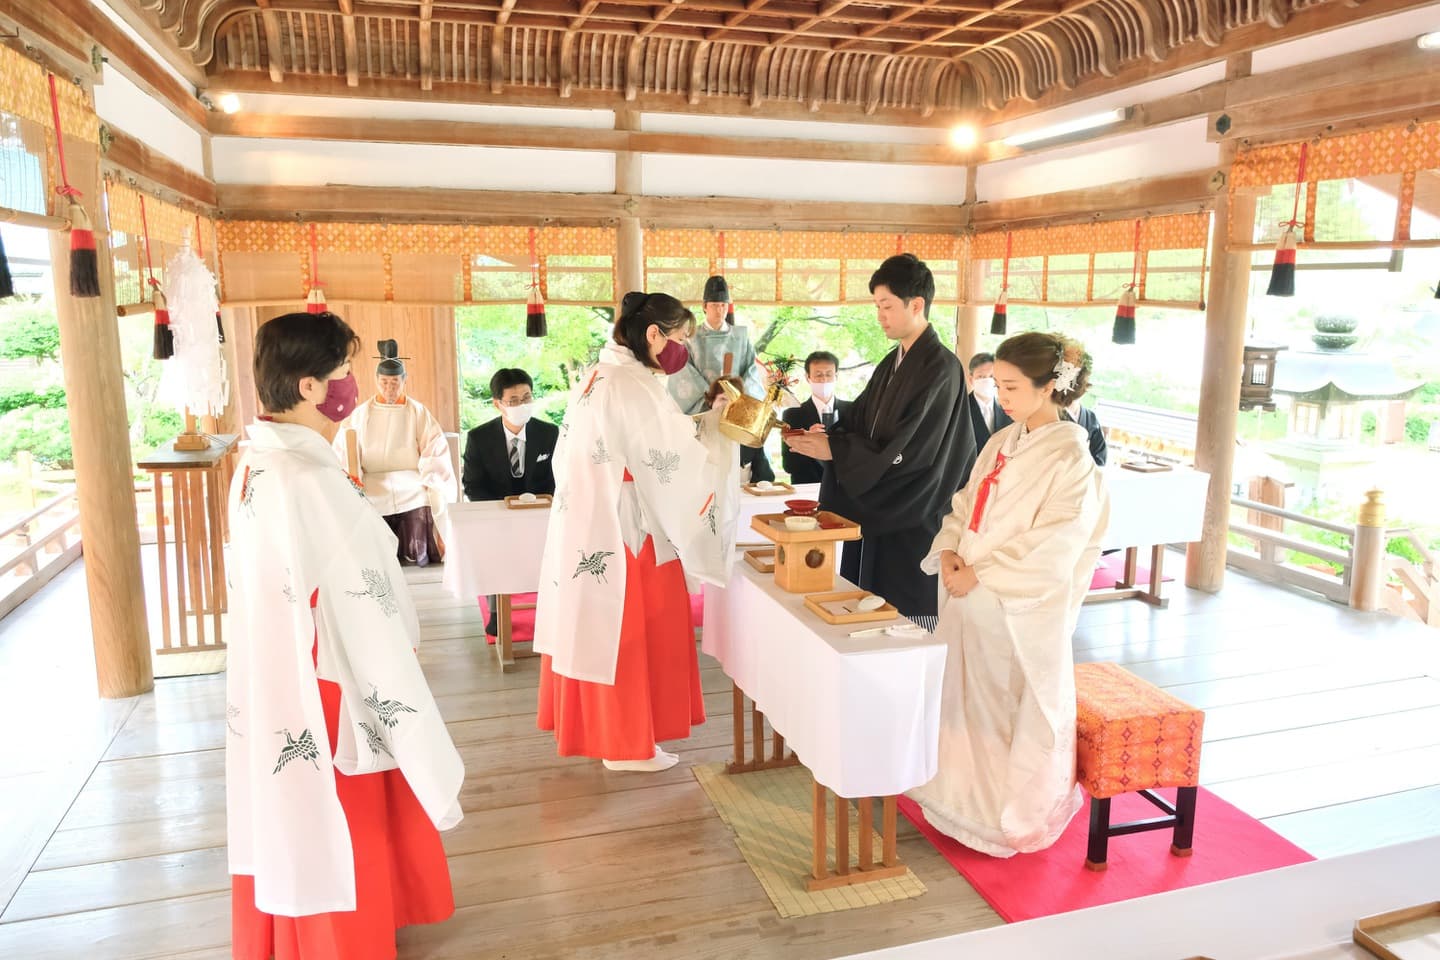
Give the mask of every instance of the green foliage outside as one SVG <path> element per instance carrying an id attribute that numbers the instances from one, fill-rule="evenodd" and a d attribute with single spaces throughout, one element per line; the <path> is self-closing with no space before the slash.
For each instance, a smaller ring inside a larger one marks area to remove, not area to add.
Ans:
<path id="1" fill-rule="evenodd" d="M 0 358 L 11 360 L 31 359 L 42 362 L 59 360 L 60 345 L 59 330 L 51 303 L 26 300 L 6 305 L 0 315 Z"/>

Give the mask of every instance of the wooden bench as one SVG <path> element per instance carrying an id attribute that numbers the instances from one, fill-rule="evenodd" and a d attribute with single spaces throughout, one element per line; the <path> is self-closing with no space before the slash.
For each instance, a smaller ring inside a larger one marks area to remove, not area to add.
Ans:
<path id="1" fill-rule="evenodd" d="M 1189 856 L 1192 851 L 1204 713 L 1112 663 L 1088 663 L 1075 666 L 1077 709 L 1077 781 L 1092 796 L 1086 866 L 1092 870 L 1106 869 L 1109 837 L 1173 827 L 1172 856 Z M 1119 824 L 1110 824 L 1111 798 L 1135 791 L 1162 811 L 1165 816 Z M 1178 788 L 1176 802 L 1172 805 L 1153 790 L 1170 787 Z"/>
<path id="2" fill-rule="evenodd" d="M 1125 447 L 1157 457 L 1188 463 L 1194 460 L 1198 422 L 1196 415 L 1135 404 L 1101 400 L 1095 404 L 1094 411 L 1111 447 Z"/>

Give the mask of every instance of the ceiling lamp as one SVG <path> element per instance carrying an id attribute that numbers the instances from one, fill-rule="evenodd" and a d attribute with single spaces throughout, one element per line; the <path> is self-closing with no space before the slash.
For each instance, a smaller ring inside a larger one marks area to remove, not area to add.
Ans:
<path id="1" fill-rule="evenodd" d="M 1440 49 L 1440 31 L 1436 31 L 1420 36 L 1417 40 L 1418 47 L 1423 50 L 1433 50 Z"/>
<path id="2" fill-rule="evenodd" d="M 1038 128 L 1004 138 L 1003 143 L 1011 147 L 1021 147 L 1064 138 L 1080 133 L 1105 127 L 1124 121 L 1129 115 L 1129 109 L 1123 107 Z"/>
<path id="3" fill-rule="evenodd" d="M 226 93 L 219 96 L 217 100 L 217 105 L 221 111 L 227 114 L 234 114 L 240 110 L 241 105 L 239 96 L 235 93 Z"/>
<path id="4" fill-rule="evenodd" d="M 966 151 L 974 149 L 978 142 L 978 132 L 974 126 L 969 124 L 961 124 L 952 128 L 949 135 L 950 145 L 959 150 Z"/>

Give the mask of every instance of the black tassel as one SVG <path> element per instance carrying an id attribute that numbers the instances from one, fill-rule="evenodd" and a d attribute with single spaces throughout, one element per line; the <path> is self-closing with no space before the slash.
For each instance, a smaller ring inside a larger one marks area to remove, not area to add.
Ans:
<path id="1" fill-rule="evenodd" d="M 3 244 L 3 238 L 0 238 L 0 300 L 14 295 L 13 279 L 9 267 Z"/>
<path id="2" fill-rule="evenodd" d="M 1007 295 L 1003 289 L 994 306 L 990 331 L 991 335 L 1005 335 L 1007 331 Z"/>
<path id="3" fill-rule="evenodd" d="M 154 292 L 155 318 L 153 334 L 153 348 L 152 354 L 155 360 L 166 360 L 174 357 L 174 334 L 170 324 L 170 320 L 165 298 L 157 286 Z"/>
<path id="4" fill-rule="evenodd" d="M 100 295 L 97 253 L 93 228 L 87 214 L 79 203 L 72 199 L 69 206 L 69 215 L 72 225 L 70 233 L 70 291 L 73 297 L 94 298 Z"/>
<path id="5" fill-rule="evenodd" d="M 1112 342 L 1118 344 L 1134 344 L 1136 340 L 1136 325 L 1135 321 L 1136 299 L 1133 287 L 1127 286 L 1122 295 L 1118 304 L 1112 332 Z"/>
<path id="6" fill-rule="evenodd" d="M 218 342 L 222 344 L 226 343 L 226 338 L 221 314 L 218 310 L 215 315 L 217 323 Z"/>
<path id="7" fill-rule="evenodd" d="M 547 334 L 547 329 L 545 305 L 541 297 L 538 284 L 531 285 L 527 303 L 526 314 L 526 336 L 530 338 L 544 338 Z"/>
<path id="8" fill-rule="evenodd" d="M 1293 227 L 1287 227 L 1281 235 L 1277 245 L 1274 263 L 1266 293 L 1270 296 L 1292 297 L 1295 293 L 1296 247 Z"/>

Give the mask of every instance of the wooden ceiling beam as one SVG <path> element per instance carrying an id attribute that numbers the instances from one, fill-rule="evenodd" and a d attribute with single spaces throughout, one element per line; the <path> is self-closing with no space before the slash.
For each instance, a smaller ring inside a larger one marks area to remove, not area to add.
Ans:
<path id="1" fill-rule="evenodd" d="M 282 83 L 284 74 L 280 59 L 284 48 L 282 41 L 277 11 L 271 8 L 271 0 L 254 0 L 260 10 L 266 41 L 268 70 L 271 81 L 277 84 Z"/>
<path id="2" fill-rule="evenodd" d="M 667 227 L 789 229 L 850 229 L 905 232 L 959 232 L 966 217 L 961 206 L 817 201 L 784 201 L 729 197 L 665 197 L 618 194 L 519 192 L 432 188 L 393 188 L 335 185 L 325 187 L 221 184 L 217 186 L 218 207 L 225 219 L 416 222 L 609 225 L 628 215 L 638 217 L 646 226 Z"/>
<path id="3" fill-rule="evenodd" d="M 143 0 L 139 3 L 133 3 L 126 0 L 101 0 L 104 4 L 129 25 L 189 86 L 203 89 L 207 83 L 205 72 L 192 58 L 176 48 L 169 34 L 159 26 L 158 21 L 149 11 L 157 5 L 151 0 Z M 59 2 L 45 4 L 57 13 L 63 7 Z M 111 22 L 101 14 L 100 19 Z"/>
<path id="4" fill-rule="evenodd" d="M 1206 169 L 1184 174 L 1130 181 L 1102 186 L 992 202 L 981 202 L 968 209 L 968 225 L 978 232 L 1000 229 L 1090 221 L 1104 217 L 1156 215 L 1213 208 L 1217 196 L 1212 187 L 1213 169 Z"/>
<path id="5" fill-rule="evenodd" d="M 421 0 L 418 34 L 419 52 L 419 61 L 421 76 L 421 90 L 428 92 L 433 88 L 433 80 L 431 31 L 433 7 L 433 0 Z"/>
<path id="6" fill-rule="evenodd" d="M 102 159 L 105 164 L 116 167 L 171 190 L 196 204 L 211 208 L 216 205 L 216 185 L 208 179 L 178 164 L 151 148 L 141 140 L 109 125 L 111 141 Z"/>
<path id="7" fill-rule="evenodd" d="M 518 148 L 791 159 L 952 166 L 967 160 L 951 146 L 867 141 L 812 141 L 788 138 L 736 137 L 642 131 L 619 131 L 578 128 L 482 124 L 440 120 L 404 120 L 365 118 L 339 118 L 270 114 L 212 114 L 211 134 L 218 137 L 481 146 Z"/>
<path id="8" fill-rule="evenodd" d="M 342 31 L 344 52 L 346 64 L 346 79 L 348 87 L 356 87 L 359 83 L 359 62 L 358 45 L 353 0 L 337 0 L 342 16 Z"/>

